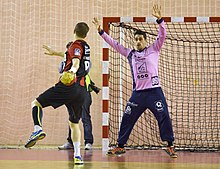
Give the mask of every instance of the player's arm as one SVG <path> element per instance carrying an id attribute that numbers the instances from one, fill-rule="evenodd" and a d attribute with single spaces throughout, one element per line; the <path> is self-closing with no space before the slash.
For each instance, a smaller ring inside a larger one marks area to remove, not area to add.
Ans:
<path id="1" fill-rule="evenodd" d="M 57 56 L 64 57 L 64 52 L 60 52 L 53 50 L 50 46 L 44 45 L 43 44 L 43 48 L 47 50 L 46 51 L 44 54 L 52 56 Z"/>
<path id="2" fill-rule="evenodd" d="M 158 36 L 155 42 L 154 41 L 154 45 L 155 49 L 159 51 L 161 48 L 165 40 L 166 36 L 166 30 L 165 26 L 164 21 L 161 15 L 161 7 L 157 6 L 159 5 L 154 5 L 153 7 L 153 11 L 152 15 L 158 19 L 156 20 L 159 25 L 159 31 Z"/>
<path id="3" fill-rule="evenodd" d="M 72 80 L 76 78 L 76 73 L 78 70 L 80 66 L 80 59 L 82 58 L 83 50 L 81 46 L 76 44 L 76 45 L 71 47 L 69 51 L 69 54 L 72 59 L 72 65 L 69 70 L 64 70 L 63 75 L 62 73 L 61 79 L 60 79 L 63 84 L 68 84 L 72 82 Z"/>
<path id="4" fill-rule="evenodd" d="M 76 74 L 77 70 L 78 71 L 80 64 L 80 59 L 78 58 L 73 58 L 72 61 L 72 66 L 69 71 L 68 69 L 68 72 L 70 72 L 74 74 Z"/>
<path id="5" fill-rule="evenodd" d="M 78 71 L 80 64 L 80 60 L 77 58 L 73 58 L 72 61 L 72 67 L 68 70 L 63 72 L 60 80 L 62 83 L 66 85 L 67 84 L 71 83 L 73 79 L 74 80 L 76 77 L 76 72 Z"/>
<path id="6" fill-rule="evenodd" d="M 72 45 L 71 44 L 71 48 L 70 46 L 68 50 L 70 57 L 71 59 L 72 57 L 72 65 L 70 69 L 67 71 L 74 73 L 75 75 L 78 70 L 80 66 L 80 60 L 82 59 L 83 53 L 83 48 L 80 44 L 76 43 Z"/>
<path id="7" fill-rule="evenodd" d="M 97 95 L 99 93 L 101 89 L 95 85 L 95 84 L 91 79 L 91 84 L 90 85 L 91 91 L 94 91 Z"/>
<path id="8" fill-rule="evenodd" d="M 98 19 L 96 18 L 94 18 L 92 22 L 93 22 L 93 23 L 96 27 L 101 37 L 113 48 L 122 55 L 127 57 L 131 50 L 131 49 L 126 48 L 122 45 L 120 44 L 114 39 L 106 33 L 104 31 L 101 27 L 101 26 Z"/>

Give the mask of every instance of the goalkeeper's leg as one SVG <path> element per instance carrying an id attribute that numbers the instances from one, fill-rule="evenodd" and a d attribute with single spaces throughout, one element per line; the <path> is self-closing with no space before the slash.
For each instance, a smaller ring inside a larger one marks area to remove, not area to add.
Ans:
<path id="1" fill-rule="evenodd" d="M 118 146 L 115 148 L 107 152 L 107 155 L 120 155 L 125 153 L 125 149 L 124 146 L 127 142 L 135 124 L 139 118 L 146 108 L 145 107 L 145 102 L 143 102 L 144 98 L 142 94 L 140 97 L 139 93 L 135 92 L 133 92 L 131 97 L 127 103 L 125 110 L 123 115 L 118 138 Z"/>
<path id="2" fill-rule="evenodd" d="M 154 92 L 150 95 L 153 96 L 150 98 L 152 101 L 150 105 L 150 109 L 156 118 L 158 122 L 161 140 L 163 141 L 167 141 L 168 145 L 167 143 L 166 153 L 172 158 L 177 158 L 177 155 L 174 149 L 173 144 L 174 138 L 173 129 L 171 121 L 169 114 L 168 107 L 165 97 L 161 88 L 157 88 L 151 91 Z"/>
<path id="3" fill-rule="evenodd" d="M 42 140 L 46 135 L 46 133 L 42 131 L 42 114 L 43 116 L 42 108 L 41 104 L 35 99 L 32 103 L 32 115 L 34 123 L 34 131 L 31 135 L 29 139 L 25 145 L 26 148 L 29 148 L 35 145 L 37 141 Z"/>

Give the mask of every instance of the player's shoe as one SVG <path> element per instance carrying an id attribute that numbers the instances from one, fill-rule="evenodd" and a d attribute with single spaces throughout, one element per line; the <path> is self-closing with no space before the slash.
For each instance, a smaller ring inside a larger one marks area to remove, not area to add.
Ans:
<path id="1" fill-rule="evenodd" d="M 125 153 L 126 152 L 124 148 L 117 147 L 113 149 L 112 149 L 107 152 L 107 155 L 120 155 Z"/>
<path id="2" fill-rule="evenodd" d="M 58 146 L 58 149 L 61 150 L 67 150 L 74 149 L 73 145 L 71 143 L 67 142 L 61 146 Z"/>
<path id="3" fill-rule="evenodd" d="M 28 141 L 25 145 L 25 148 L 29 148 L 34 146 L 35 145 L 37 141 L 42 140 L 44 137 L 45 139 L 46 133 L 41 130 L 38 131 L 34 132 L 33 132 L 30 137 Z"/>
<path id="4" fill-rule="evenodd" d="M 173 146 L 168 146 L 165 150 L 166 153 L 172 158 L 177 158 L 178 157 L 175 151 Z"/>
<path id="5" fill-rule="evenodd" d="M 75 158 L 74 156 L 74 164 L 77 165 L 83 165 L 84 163 L 81 157 L 80 156 L 76 156 Z"/>
<path id="6" fill-rule="evenodd" d="M 85 146 L 85 150 L 92 150 L 92 144 L 91 143 L 87 143 Z"/>

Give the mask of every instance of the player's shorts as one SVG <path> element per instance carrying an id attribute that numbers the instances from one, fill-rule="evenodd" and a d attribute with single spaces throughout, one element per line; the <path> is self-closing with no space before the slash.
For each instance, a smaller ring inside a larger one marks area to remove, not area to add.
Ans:
<path id="1" fill-rule="evenodd" d="M 79 119 L 80 120 L 82 112 L 82 106 L 84 102 L 84 97 L 86 90 L 86 88 L 82 86 L 81 87 L 78 83 L 74 83 L 74 84 L 70 86 L 66 86 L 64 85 L 60 82 L 61 83 L 58 83 L 54 86 L 48 89 L 44 92 L 41 94 L 40 94 L 38 98 L 36 98 L 43 108 L 46 107 L 51 106 L 56 109 L 58 107 L 63 106 L 61 105 L 66 105 L 69 115 L 69 120 L 74 123 L 78 123 Z"/>

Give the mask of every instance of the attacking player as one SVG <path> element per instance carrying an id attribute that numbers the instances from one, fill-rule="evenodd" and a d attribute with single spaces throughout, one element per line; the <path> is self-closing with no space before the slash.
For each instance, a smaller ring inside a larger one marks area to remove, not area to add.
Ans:
<path id="1" fill-rule="evenodd" d="M 84 97 L 83 97 L 86 93 L 85 77 L 88 73 L 90 68 L 90 48 L 85 39 L 89 30 L 89 28 L 87 24 L 83 22 L 80 22 L 76 24 L 74 31 L 74 36 L 75 40 L 69 47 L 65 53 L 59 53 L 59 55 L 64 55 L 64 59 L 63 64 L 60 71 L 62 74 L 58 83 L 41 94 L 32 102 L 32 115 L 34 123 L 34 131 L 31 135 L 28 141 L 25 145 L 26 148 L 30 148 L 36 144 L 36 142 L 44 138 L 46 134 L 42 129 L 42 119 L 43 113 L 42 109 L 48 106 L 55 108 L 65 105 L 67 108 L 69 115 L 69 125 L 71 129 L 71 133 L 72 139 L 74 146 L 74 160 L 75 164 L 83 164 L 80 152 L 80 144 L 81 134 L 79 126 L 79 121 L 81 117 L 82 107 L 84 101 Z"/>
<path id="2" fill-rule="evenodd" d="M 90 150 L 92 149 L 93 141 L 94 141 L 93 137 L 92 128 L 92 124 L 90 112 L 90 107 L 92 103 L 92 101 L 91 92 L 94 91 L 97 95 L 101 89 L 96 86 L 95 85 L 95 84 L 91 79 L 89 74 L 88 73 L 85 77 L 85 78 L 87 89 L 86 95 L 84 97 L 84 103 L 82 107 L 82 120 L 84 131 L 85 150 Z M 61 146 L 58 147 L 59 150 L 66 150 L 73 149 L 73 143 L 71 137 L 71 130 L 69 127 L 68 132 L 67 142 Z M 55 51 L 55 50 L 50 47 L 46 45 L 43 45 L 43 47 L 46 51 L 45 53 L 46 55 L 55 56 L 59 56 L 63 58 L 64 56 L 62 52 Z M 62 73 L 63 62 L 61 62 L 61 64 L 59 68 L 59 72 Z M 66 46 L 67 49 L 71 46 L 73 42 L 71 40 Z"/>
<path id="3" fill-rule="evenodd" d="M 124 47 L 102 30 L 99 22 L 97 18 L 94 18 L 93 22 L 97 29 L 101 37 L 113 48 L 122 55 L 128 58 L 129 65 L 130 64 L 133 81 L 133 91 L 131 96 L 127 104 L 125 109 L 120 127 L 119 135 L 117 140 L 118 146 L 113 149 L 108 151 L 108 155 L 117 155 L 125 153 L 124 145 L 126 144 L 132 130 L 134 126 L 138 119 L 146 109 L 151 110 L 155 117 L 158 122 L 161 140 L 167 142 L 167 146 L 166 151 L 172 158 L 178 157 L 174 150 L 173 143 L 174 139 L 173 130 L 167 104 L 160 83 L 158 75 L 158 67 L 159 53 L 165 40 L 166 35 L 166 31 L 164 21 L 161 15 L 161 8 L 154 4 L 153 9 L 153 16 L 157 17 L 157 22 L 159 25 L 159 34 L 157 38 L 153 44 L 147 47 L 146 33 L 140 30 L 136 30 L 134 33 L 134 37 L 135 45 L 136 49 L 129 49 Z"/>

